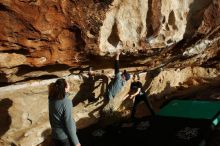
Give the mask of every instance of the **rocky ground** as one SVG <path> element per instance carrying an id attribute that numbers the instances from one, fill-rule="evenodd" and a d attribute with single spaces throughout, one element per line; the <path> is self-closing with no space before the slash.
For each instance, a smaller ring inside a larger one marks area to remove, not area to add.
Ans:
<path id="1" fill-rule="evenodd" d="M 90 126 L 82 129 L 78 129 L 78 136 L 82 145 L 85 146 L 104 146 L 102 145 L 109 146 L 113 145 L 122 146 L 126 145 L 129 146 L 138 145 L 143 146 L 147 145 L 152 146 L 161 146 L 158 141 L 167 137 L 167 135 L 165 135 L 161 138 L 160 132 L 158 129 L 152 130 L 151 126 L 154 124 L 152 119 L 156 117 L 150 115 L 150 113 L 143 103 L 139 107 L 136 115 L 136 121 L 131 123 L 129 117 L 125 117 L 118 120 L 117 121 L 107 125 L 102 123 L 103 121 L 101 120 L 97 123 Z M 185 97 L 180 97 L 183 99 L 192 99 L 215 100 L 220 100 L 220 96 L 219 85 L 217 86 L 211 86 L 198 91 L 194 93 L 189 95 L 185 95 Z M 206 139 L 204 144 L 204 141 L 199 141 L 201 142 L 194 141 L 194 143 L 188 143 L 187 142 L 187 146 L 193 146 L 197 143 L 200 146 L 206 145 L 207 146 L 220 146 L 220 125 L 218 125 Z M 170 146 L 184 146 L 186 145 L 183 141 L 179 140 L 171 139 L 166 139 L 166 143 L 169 143 Z M 38 146 L 49 146 L 47 145 L 53 146 L 53 143 L 50 137 L 44 142 Z M 154 102 L 154 105 L 157 105 L 159 107 L 163 106 L 167 103 L 163 102 L 161 106 L 161 102 Z M 156 134 L 152 138 L 152 132 Z M 169 135 L 169 130 L 165 132 Z M 161 131 L 165 129 L 160 129 Z"/>

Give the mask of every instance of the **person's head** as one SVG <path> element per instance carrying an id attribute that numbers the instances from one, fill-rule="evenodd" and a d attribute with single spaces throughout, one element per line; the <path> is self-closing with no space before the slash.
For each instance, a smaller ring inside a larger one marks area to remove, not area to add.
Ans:
<path id="1" fill-rule="evenodd" d="M 122 74 L 122 79 L 126 81 L 130 79 L 130 75 L 125 69 L 124 72 Z"/>
<path id="2" fill-rule="evenodd" d="M 58 99 L 63 99 L 65 97 L 65 93 L 69 91 L 69 86 L 65 80 L 66 79 L 61 79 L 63 78 L 59 79 L 54 83 L 51 83 L 49 86 L 49 98 Z"/>
<path id="3" fill-rule="evenodd" d="M 141 80 L 140 79 L 140 77 L 138 73 L 134 73 L 133 76 L 133 81 Z"/>
<path id="4" fill-rule="evenodd" d="M 118 47 L 119 49 L 122 48 L 123 44 L 122 41 L 119 41 L 117 45 L 117 49 Z"/>

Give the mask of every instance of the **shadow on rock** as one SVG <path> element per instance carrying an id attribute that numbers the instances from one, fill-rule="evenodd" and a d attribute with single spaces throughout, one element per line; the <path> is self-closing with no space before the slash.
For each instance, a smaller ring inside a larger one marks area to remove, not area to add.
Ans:
<path id="1" fill-rule="evenodd" d="M 4 98 L 6 99 L 1 99 L 0 102 L 0 137 L 4 135 L 9 129 L 11 124 L 11 118 L 8 111 L 11 106 L 13 105 L 13 101 L 8 98 Z"/>
<path id="2" fill-rule="evenodd" d="M 86 77 L 82 76 L 83 82 L 80 86 L 80 90 L 79 91 L 75 96 L 72 101 L 73 102 L 73 106 L 75 106 L 82 102 L 86 100 L 88 100 L 89 105 L 90 104 L 94 102 L 96 102 L 104 95 L 106 88 L 106 87 L 108 84 L 108 78 L 104 75 L 98 75 L 92 76 L 94 75 L 89 75 L 89 77 Z M 100 93 L 96 98 L 95 95 L 95 90 L 98 88 L 100 88 Z M 98 84 L 95 83 L 98 82 Z"/>

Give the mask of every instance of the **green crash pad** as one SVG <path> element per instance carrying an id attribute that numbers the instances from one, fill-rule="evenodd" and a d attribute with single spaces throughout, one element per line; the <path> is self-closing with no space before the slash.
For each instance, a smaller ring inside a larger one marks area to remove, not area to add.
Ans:
<path id="1" fill-rule="evenodd" d="M 176 99 L 171 101 L 160 110 L 157 114 L 157 115 L 161 116 L 176 117 L 188 118 L 195 119 L 205 119 L 212 120 L 212 123 L 216 126 L 220 121 L 220 101 L 215 101 L 201 100 L 197 100 L 193 99 L 187 100 Z"/>

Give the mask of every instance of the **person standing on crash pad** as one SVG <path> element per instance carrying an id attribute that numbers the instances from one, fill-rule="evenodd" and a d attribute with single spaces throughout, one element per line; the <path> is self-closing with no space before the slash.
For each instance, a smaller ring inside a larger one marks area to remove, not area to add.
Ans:
<path id="1" fill-rule="evenodd" d="M 56 146 L 72 146 L 72 144 L 75 146 L 81 146 L 78 139 L 76 132 L 76 127 L 74 119 L 72 117 L 72 102 L 68 97 L 69 86 L 65 80 L 66 79 L 59 79 L 54 83 L 50 84 L 49 89 L 49 119 L 52 130 L 52 138 L 55 145 Z"/>
<path id="2" fill-rule="evenodd" d="M 140 80 L 139 74 L 134 74 L 133 76 L 133 80 L 130 87 L 130 99 L 134 99 L 134 103 L 131 114 L 131 120 L 134 121 L 135 119 L 135 115 L 137 106 L 141 101 L 145 101 L 144 102 L 150 111 L 152 116 L 153 115 L 155 114 L 148 101 L 146 93 L 143 90 L 142 83 L 138 80 Z"/>
<path id="3" fill-rule="evenodd" d="M 120 73 L 119 68 L 119 59 L 121 51 L 122 46 L 122 42 L 120 41 L 118 44 L 116 49 L 117 49 L 115 57 L 114 69 L 115 69 L 114 79 L 112 81 L 109 85 L 107 89 L 107 97 L 110 101 L 111 100 L 120 92 L 122 88 L 125 84 L 130 78 L 130 75 L 125 69 L 122 74 Z"/>

